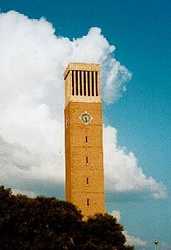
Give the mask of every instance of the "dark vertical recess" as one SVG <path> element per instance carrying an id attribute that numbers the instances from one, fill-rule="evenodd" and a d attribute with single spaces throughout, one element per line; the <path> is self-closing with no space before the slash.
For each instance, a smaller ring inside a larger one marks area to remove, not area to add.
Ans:
<path id="1" fill-rule="evenodd" d="M 86 156 L 86 164 L 88 164 L 88 156 Z"/>
<path id="2" fill-rule="evenodd" d="M 90 96 L 90 73 L 91 72 L 87 71 L 88 85 L 88 96 Z"/>
<path id="3" fill-rule="evenodd" d="M 96 90 L 96 96 L 98 96 L 98 72 L 96 70 L 95 76 L 96 74 L 95 78 Z"/>
<path id="4" fill-rule="evenodd" d="M 76 95 L 78 95 L 78 71 L 77 70 L 75 71 L 76 77 Z"/>
<path id="5" fill-rule="evenodd" d="M 88 141 L 88 140 L 87 136 L 85 136 L 86 144 Z"/>
<path id="6" fill-rule="evenodd" d="M 90 200 L 91 199 L 87 198 L 87 206 L 91 205 L 90 204 Z"/>
<path id="7" fill-rule="evenodd" d="M 72 95 L 74 95 L 74 71 L 72 71 Z"/>
<path id="8" fill-rule="evenodd" d="M 87 176 L 86 180 L 86 184 L 89 184 L 89 180 Z"/>
<path id="9" fill-rule="evenodd" d="M 84 86 L 84 96 L 86 96 L 86 72 L 84 70 L 84 80 L 83 78 Z"/>
<path id="10" fill-rule="evenodd" d="M 91 72 L 92 78 L 91 76 L 92 82 L 92 96 L 94 96 L 94 72 L 93 71 Z"/>
<path id="11" fill-rule="evenodd" d="M 80 94 L 82 97 L 82 71 L 79 71 L 80 85 Z"/>

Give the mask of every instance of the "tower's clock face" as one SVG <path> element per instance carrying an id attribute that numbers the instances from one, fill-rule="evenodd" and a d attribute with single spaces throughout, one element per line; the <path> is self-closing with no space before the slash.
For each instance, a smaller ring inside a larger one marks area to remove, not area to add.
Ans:
<path id="1" fill-rule="evenodd" d="M 85 124 L 86 125 L 90 123 L 93 118 L 92 117 L 89 113 L 85 111 L 85 112 L 80 115 L 80 118 L 81 122 Z"/>

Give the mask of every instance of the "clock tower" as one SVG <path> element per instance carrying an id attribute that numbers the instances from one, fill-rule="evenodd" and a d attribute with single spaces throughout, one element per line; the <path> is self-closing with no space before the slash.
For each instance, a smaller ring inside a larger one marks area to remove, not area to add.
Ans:
<path id="1" fill-rule="evenodd" d="M 100 92 L 100 66 L 97 64 L 70 63 L 66 69 L 64 74 L 65 86 L 65 186 L 66 200 L 73 203 L 75 205 L 81 210 L 84 217 L 92 216 L 97 213 L 105 213 L 104 202 L 104 182 L 103 159 L 103 148 L 102 135 L 103 131 L 102 106 Z"/>

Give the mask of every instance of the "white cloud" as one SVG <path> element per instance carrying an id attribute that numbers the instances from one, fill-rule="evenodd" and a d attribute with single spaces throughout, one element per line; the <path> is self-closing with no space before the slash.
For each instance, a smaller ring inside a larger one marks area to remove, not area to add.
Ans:
<path id="1" fill-rule="evenodd" d="M 125 231 L 123 232 L 126 238 L 126 242 L 127 240 L 126 245 L 128 245 L 138 247 L 145 247 L 147 244 L 147 242 L 143 240 L 136 236 L 130 235 L 129 235 L 127 231 Z"/>
<path id="2" fill-rule="evenodd" d="M 19 194 L 25 195 L 29 197 L 34 198 L 36 197 L 35 193 L 31 192 L 27 190 L 23 190 L 15 189 L 16 188 L 12 189 L 12 192 L 14 195 Z"/>
<path id="3" fill-rule="evenodd" d="M 27 188 L 23 186 L 36 181 L 43 183 L 63 183 L 64 175 L 64 132 L 63 128 L 64 90 L 63 74 L 65 66 L 70 62 L 88 62 L 99 63 L 102 65 L 103 93 L 103 98 L 106 103 L 113 102 L 119 98 L 126 87 L 126 82 L 130 79 L 131 75 L 128 70 L 115 59 L 113 53 L 115 46 L 110 45 L 99 28 L 91 28 L 85 36 L 72 40 L 56 35 L 54 29 L 51 24 L 44 19 L 37 20 L 32 19 L 13 11 L 0 14 L 0 115 L 0 183 L 12 185 L 14 187 L 21 190 L 21 183 L 24 191 Z M 104 129 L 105 139 L 105 164 L 107 184 L 107 190 L 114 192 L 141 191 L 148 190 L 155 198 L 160 198 L 165 195 L 165 191 L 164 187 L 153 179 L 145 176 L 142 170 L 138 165 L 137 160 L 133 153 L 128 153 L 117 145 L 116 129 L 109 127 Z M 36 193 L 35 187 L 30 191 Z"/>
<path id="4" fill-rule="evenodd" d="M 109 126 L 104 129 L 104 144 L 105 172 L 107 186 L 107 190 L 111 191 L 124 192 L 128 191 L 133 192 L 148 192 L 153 195 L 153 197 L 157 199 L 166 197 L 166 190 L 164 185 L 160 183 L 156 182 L 156 181 L 153 177 L 149 177 L 145 176 L 141 167 L 139 166 L 138 161 L 133 152 L 127 152 L 125 148 L 118 145 L 117 138 L 117 130 L 114 128 Z"/>
<path id="5" fill-rule="evenodd" d="M 147 241 L 143 240 L 140 238 L 139 237 L 128 234 L 128 232 L 124 230 L 123 233 L 125 235 L 126 239 L 126 245 L 128 245 L 138 247 L 145 247 L 147 245 Z M 115 219 L 116 217 L 116 219 L 119 224 L 121 217 L 121 215 L 119 210 L 113 210 L 111 213 L 111 214 Z"/>
<path id="6" fill-rule="evenodd" d="M 120 222 L 121 215 L 119 210 L 113 210 L 111 213 L 111 215 L 115 218 L 118 223 Z"/>

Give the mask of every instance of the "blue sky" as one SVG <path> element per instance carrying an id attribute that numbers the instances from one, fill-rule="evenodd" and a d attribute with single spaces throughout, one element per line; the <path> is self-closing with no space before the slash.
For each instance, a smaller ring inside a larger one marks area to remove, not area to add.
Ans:
<path id="1" fill-rule="evenodd" d="M 46 1 L 36 0 L 32 1 L 20 0 L 0 0 L 1 13 L 10 10 L 15 10 L 24 14 L 32 18 L 39 18 L 43 16 L 54 25 L 58 34 L 71 38 L 84 36 L 90 27 L 96 26 L 101 28 L 103 33 L 110 43 L 116 45 L 116 58 L 128 68 L 132 73 L 132 78 L 127 86 L 127 90 L 117 102 L 111 105 L 104 105 L 104 113 L 105 123 L 114 126 L 118 131 L 118 136 L 119 144 L 134 152 L 138 159 L 141 166 L 146 174 L 165 184 L 168 191 L 168 198 L 161 200 L 148 199 L 133 194 L 110 196 L 107 200 L 107 206 L 109 210 L 115 209 L 121 211 L 121 221 L 130 233 L 150 242 L 157 238 L 168 245 L 171 245 L 170 237 L 171 219 L 171 200 L 170 196 L 171 186 L 170 178 L 171 174 L 171 153 L 170 155 L 171 141 L 170 131 L 171 125 L 171 45 L 171 2 L 166 0 L 134 1 L 136 0 L 92 1 Z M 147 248 L 152 249 L 152 244 Z"/>

